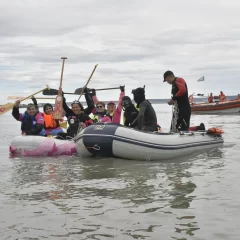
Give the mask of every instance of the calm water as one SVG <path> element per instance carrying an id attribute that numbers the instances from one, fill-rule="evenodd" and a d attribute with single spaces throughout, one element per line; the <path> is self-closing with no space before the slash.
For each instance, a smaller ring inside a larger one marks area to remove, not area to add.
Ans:
<path id="1" fill-rule="evenodd" d="M 240 134 L 240 116 L 192 116 L 192 125 L 203 122 L 208 126 L 219 126 L 225 130 L 225 143 L 222 149 L 214 149 L 182 158 L 163 162 L 142 162 L 117 159 L 84 159 L 77 157 L 43 158 L 10 158 L 8 148 L 12 138 L 19 133 L 20 125 L 8 114 L 0 116 L 1 132 L 0 151 L 0 239 L 62 239 L 117 239 L 121 240 L 144 239 L 171 239 L 186 240 L 193 239 L 198 240 L 217 239 L 240 240 L 239 224 L 240 216 L 240 190 L 239 186 L 240 180 L 239 150 Z M 170 124 L 171 108 L 164 105 L 156 105 L 158 120 L 163 128 L 168 129 Z"/>

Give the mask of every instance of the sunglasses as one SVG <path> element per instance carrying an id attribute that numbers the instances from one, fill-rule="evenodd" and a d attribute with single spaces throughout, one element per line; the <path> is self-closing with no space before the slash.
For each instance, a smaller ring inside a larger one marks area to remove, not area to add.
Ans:
<path id="1" fill-rule="evenodd" d="M 95 107 L 99 108 L 103 108 L 103 106 L 101 105 Z"/>

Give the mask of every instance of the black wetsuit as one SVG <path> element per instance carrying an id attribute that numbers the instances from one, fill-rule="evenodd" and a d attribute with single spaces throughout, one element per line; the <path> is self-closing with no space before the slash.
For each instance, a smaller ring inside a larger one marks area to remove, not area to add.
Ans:
<path id="1" fill-rule="evenodd" d="M 191 109 L 188 96 L 188 90 L 187 85 L 184 79 L 180 78 L 176 78 L 172 85 L 172 95 L 173 95 L 172 99 L 177 101 L 178 108 L 179 110 L 177 123 L 176 128 L 177 129 L 182 130 L 180 131 L 188 130 L 188 129 L 190 125 Z M 172 131 L 172 127 L 171 125 L 171 129 Z"/>
<path id="2" fill-rule="evenodd" d="M 137 104 L 137 108 L 139 108 L 139 113 L 137 119 L 137 129 L 144 131 L 151 131 L 149 132 L 157 131 L 157 119 L 155 111 L 152 106 L 150 102 L 147 100 L 145 100 L 145 92 L 144 88 L 138 88 L 132 91 L 132 92 L 134 96 L 134 99 Z"/>
<path id="3" fill-rule="evenodd" d="M 138 127 L 136 127 L 140 130 L 147 131 L 157 131 L 157 118 L 156 113 L 151 104 L 148 100 L 144 100 L 144 101 L 140 103 L 139 108 L 140 108 L 138 116 Z"/>

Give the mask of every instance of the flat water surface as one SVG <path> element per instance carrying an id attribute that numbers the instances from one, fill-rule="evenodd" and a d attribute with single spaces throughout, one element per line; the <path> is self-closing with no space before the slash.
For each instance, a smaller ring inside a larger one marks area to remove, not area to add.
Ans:
<path id="1" fill-rule="evenodd" d="M 198 115 L 192 115 L 191 125 L 197 125 L 204 121 L 206 127 L 218 126 L 224 129 L 224 147 L 219 149 L 212 149 L 169 161 L 153 162 L 131 161 L 119 159 L 85 159 L 78 157 L 41 158 L 19 157 L 10 156 L 8 150 L 12 137 L 19 134 L 20 124 L 13 119 L 10 113 L 0 116 L 1 131 L 0 136 L 0 240 L 45 239 L 59 239 L 63 240 L 76 239 L 115 239 L 124 240 L 143 239 L 208 240 L 240 240 L 240 223 L 240 190 L 239 185 L 240 167 L 239 163 L 240 149 L 240 116 Z M 171 107 L 161 104 L 154 106 L 157 112 L 159 122 L 165 131 L 169 129 L 171 118 Z"/>

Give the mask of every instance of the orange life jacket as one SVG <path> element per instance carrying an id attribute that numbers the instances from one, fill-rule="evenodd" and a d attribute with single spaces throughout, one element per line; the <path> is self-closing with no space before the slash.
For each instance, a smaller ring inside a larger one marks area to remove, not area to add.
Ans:
<path id="1" fill-rule="evenodd" d="M 213 127 L 208 129 L 208 133 L 214 134 L 219 135 L 217 134 L 222 134 L 225 132 L 221 129 L 219 128 L 215 128 Z"/>
<path id="2" fill-rule="evenodd" d="M 52 114 L 48 115 L 44 113 L 43 112 L 44 118 L 44 123 L 45 129 L 54 129 L 58 127 L 59 127 L 59 123 L 58 121 L 53 119 Z"/>

